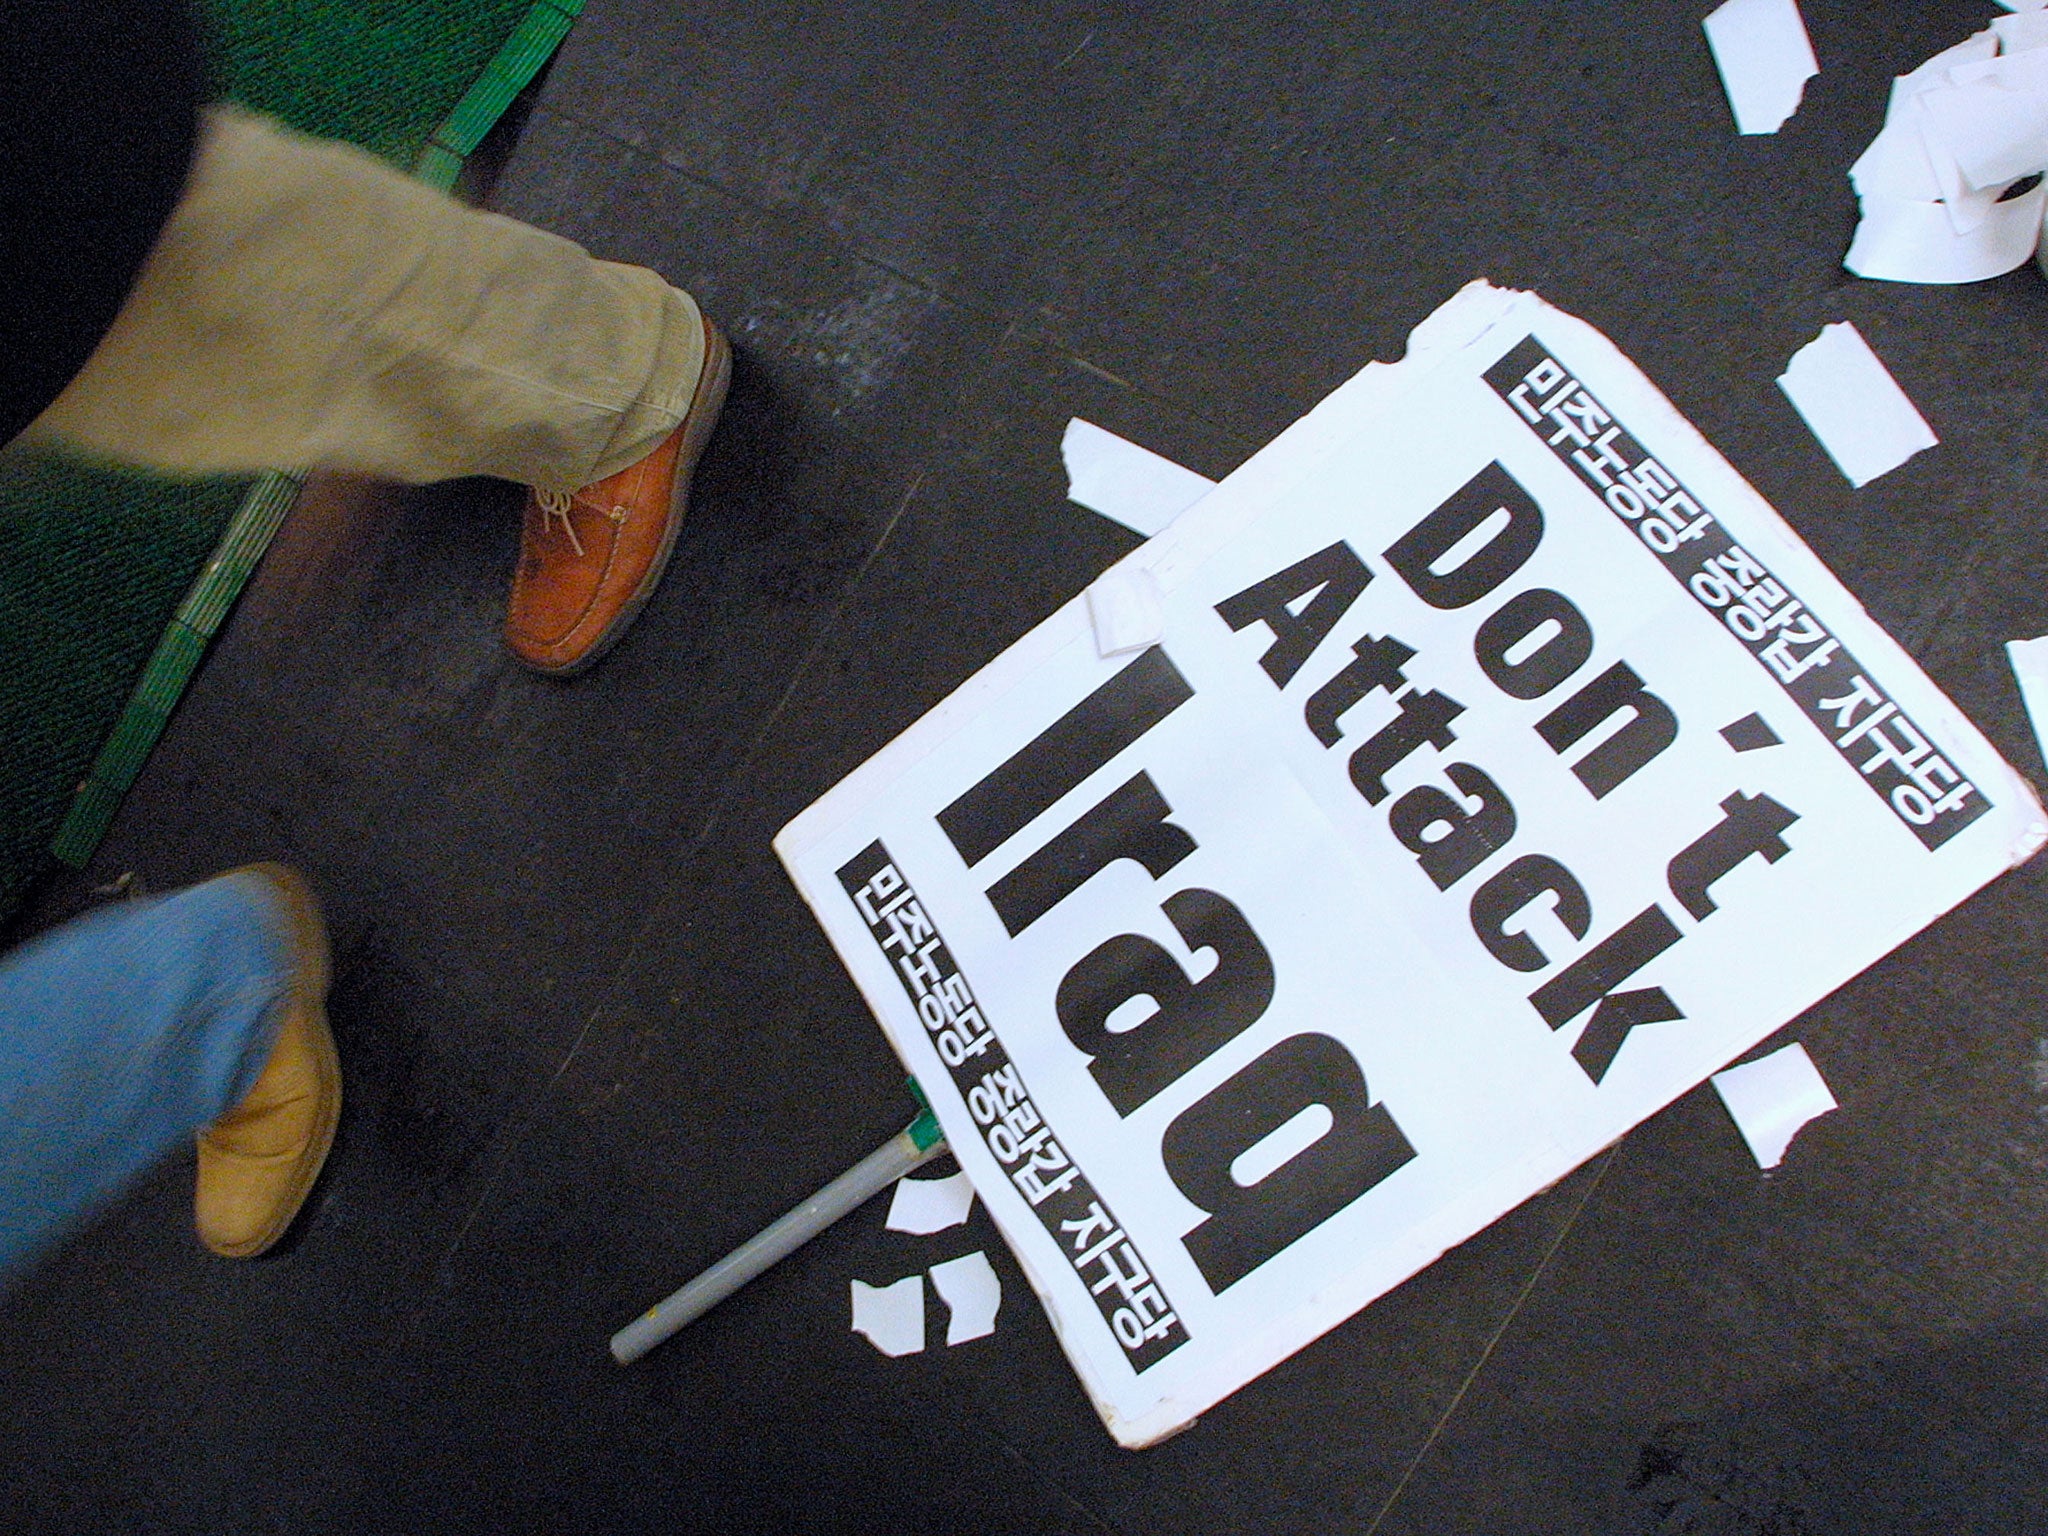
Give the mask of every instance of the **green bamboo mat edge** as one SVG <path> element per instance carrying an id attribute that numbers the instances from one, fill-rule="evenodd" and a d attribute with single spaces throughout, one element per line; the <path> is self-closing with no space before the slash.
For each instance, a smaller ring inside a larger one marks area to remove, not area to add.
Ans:
<path id="1" fill-rule="evenodd" d="M 221 541 L 168 626 L 122 714 L 81 784 L 49 850 L 54 858 L 72 868 L 82 867 L 96 850 L 157 743 L 218 630 L 295 501 L 305 478 L 302 473 L 277 471 L 260 476 L 232 518 Z M 414 164 L 413 175 L 443 190 L 451 189 L 467 157 L 556 50 L 582 8 L 583 0 L 538 0 L 465 95 L 431 136 Z"/>

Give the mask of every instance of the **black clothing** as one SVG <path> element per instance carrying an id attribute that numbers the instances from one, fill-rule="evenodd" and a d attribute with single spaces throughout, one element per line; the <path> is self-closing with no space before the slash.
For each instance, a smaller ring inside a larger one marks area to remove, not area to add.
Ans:
<path id="1" fill-rule="evenodd" d="M 184 0 L 0 0 L 0 443 L 11 439 L 63 390 L 108 328 L 181 192 L 192 158 L 204 85 L 196 33 Z"/>

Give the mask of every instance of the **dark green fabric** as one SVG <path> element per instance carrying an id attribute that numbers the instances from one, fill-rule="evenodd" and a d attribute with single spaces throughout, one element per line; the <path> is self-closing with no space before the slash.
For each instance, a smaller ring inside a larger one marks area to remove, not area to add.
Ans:
<path id="1" fill-rule="evenodd" d="M 301 0 L 216 0 L 208 6 L 213 34 L 210 45 L 222 94 L 313 133 L 359 143 L 407 168 L 532 6 L 533 0 Z"/>
<path id="2" fill-rule="evenodd" d="M 0 739 L 7 743 L 0 773 L 0 905 L 11 905 L 46 861 L 46 849 L 77 785 L 128 699 L 136 676 L 243 496 L 243 481 L 175 485 L 133 474 L 87 469 L 44 455 L 17 450 L 7 455 L 0 478 L 0 677 Z"/>
<path id="3" fill-rule="evenodd" d="M 171 617 L 228 525 L 249 483 L 243 479 L 176 483 L 70 463 L 16 449 L 0 455 L 0 920 L 9 915 L 48 862 L 48 845 Z M 533 6 L 531 0 L 214 0 L 209 6 L 215 79 L 221 93 L 311 132 L 355 141 L 407 168 Z"/>

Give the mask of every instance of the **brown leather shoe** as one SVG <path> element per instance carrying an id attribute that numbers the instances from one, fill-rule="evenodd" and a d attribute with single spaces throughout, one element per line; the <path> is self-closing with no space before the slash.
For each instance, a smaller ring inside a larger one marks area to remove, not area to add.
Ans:
<path id="1" fill-rule="evenodd" d="M 506 645 L 521 663 L 543 673 L 566 677 L 587 668 L 617 642 L 660 582 L 687 505 L 690 478 L 724 403 L 730 378 L 731 352 L 726 340 L 707 317 L 704 322 L 704 363 L 691 405 L 677 429 L 641 461 L 569 495 L 529 490 L 524 515 L 521 550 L 505 629 Z"/>
<path id="2" fill-rule="evenodd" d="M 232 1258 L 251 1258 L 270 1248 L 285 1232 L 305 1201 L 331 1148 L 339 1116 L 341 1088 L 338 1058 L 323 1008 L 330 974 L 327 941 L 315 898 L 301 877 L 285 866 L 264 863 L 236 871 L 223 878 L 255 876 L 266 880 L 288 911 L 293 960 L 290 992 L 272 1051 L 244 1100 L 199 1135 L 195 1222 L 201 1241 L 216 1254 Z"/>

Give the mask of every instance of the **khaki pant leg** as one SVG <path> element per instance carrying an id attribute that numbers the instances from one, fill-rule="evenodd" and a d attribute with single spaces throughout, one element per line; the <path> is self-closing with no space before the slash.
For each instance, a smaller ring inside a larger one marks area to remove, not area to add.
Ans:
<path id="1" fill-rule="evenodd" d="M 80 374 L 30 431 L 106 457 L 184 473 L 315 467 L 343 469 L 414 483 L 479 473 L 566 491 L 633 464 L 673 429 L 686 409 L 703 363 L 703 329 L 694 301 L 647 269 L 595 260 L 575 244 L 501 216 L 469 209 L 353 147 L 303 136 L 229 107 L 210 109 L 190 183 L 118 318 Z"/>

